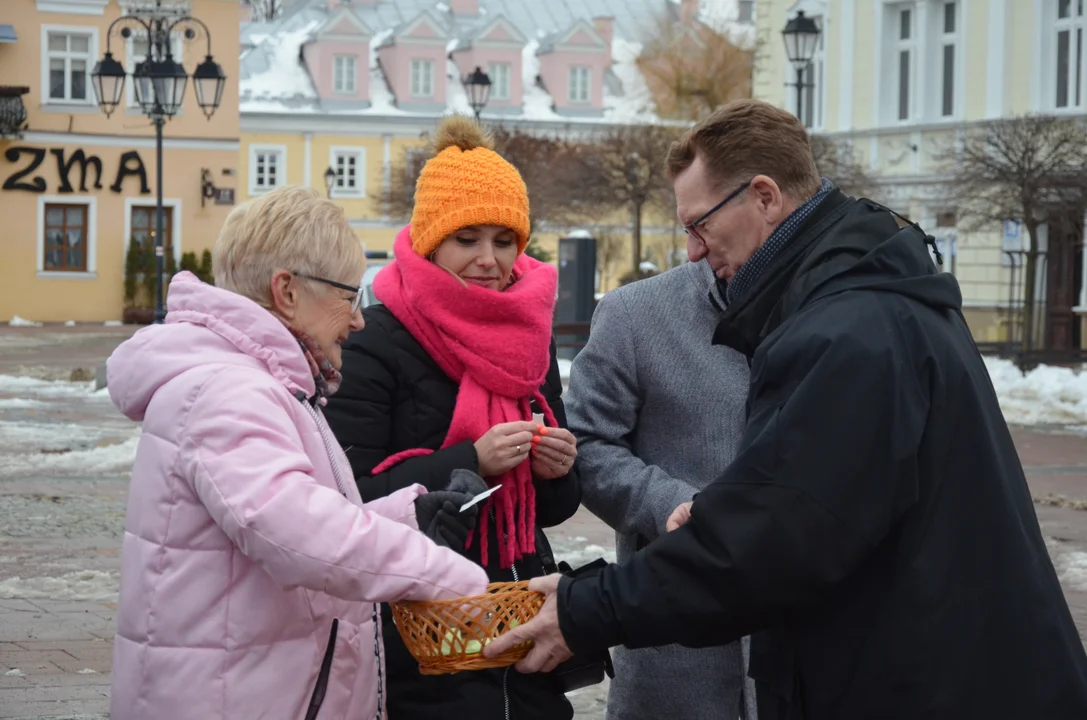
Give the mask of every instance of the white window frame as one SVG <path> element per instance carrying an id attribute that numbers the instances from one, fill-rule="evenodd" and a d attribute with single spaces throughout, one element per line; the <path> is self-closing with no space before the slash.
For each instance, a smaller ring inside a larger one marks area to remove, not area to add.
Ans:
<path id="1" fill-rule="evenodd" d="M 492 81 L 489 99 L 506 101 L 510 99 L 511 93 L 511 86 L 512 66 L 510 62 L 490 62 L 488 65 L 488 74 Z"/>
<path id="2" fill-rule="evenodd" d="M 146 32 L 134 32 L 131 36 L 125 40 L 125 69 L 129 75 L 125 83 L 126 107 L 131 110 L 138 110 L 139 106 L 136 101 L 135 90 L 135 81 L 132 75 L 134 73 L 137 60 L 134 53 L 135 40 L 148 38 Z M 171 33 L 171 51 L 175 60 L 180 63 L 184 64 L 184 46 L 183 35 L 179 32 Z M 182 114 L 183 110 L 179 109 L 178 115 Z"/>
<path id="3" fill-rule="evenodd" d="M 1085 78 L 1087 67 L 1087 46 L 1087 3 L 1083 4 L 1083 14 L 1076 16 L 1081 4 L 1076 0 L 1068 0 L 1070 13 L 1068 18 L 1058 18 L 1058 13 L 1063 0 L 1050 0 L 1045 6 L 1045 29 L 1048 39 L 1047 61 L 1045 71 L 1045 80 L 1042 84 L 1044 95 L 1044 106 L 1057 113 L 1070 112 L 1076 113 L 1084 111 Z M 1062 32 L 1069 32 L 1068 52 L 1069 56 L 1069 68 L 1067 80 L 1067 101 L 1065 105 L 1058 105 L 1057 95 L 1059 90 L 1057 74 L 1058 64 L 1058 38 Z M 1077 42 L 1077 35 L 1079 47 L 1079 66 L 1075 65 Z"/>
<path id="4" fill-rule="evenodd" d="M 357 91 L 357 74 L 358 56 L 346 54 L 333 54 L 332 59 L 332 89 L 334 94 L 341 95 L 355 95 Z M 349 74 L 349 82 L 347 82 Z"/>
<path id="5" fill-rule="evenodd" d="M 336 174 L 332 189 L 332 197 L 357 198 L 366 198 L 366 162 L 367 156 L 365 147 L 331 146 L 329 156 L 329 165 Z M 355 186 L 351 187 L 344 185 L 340 170 L 340 161 L 344 160 L 344 168 L 350 159 L 355 159 Z"/>
<path id="6" fill-rule="evenodd" d="M 812 85 L 804 88 L 800 108 L 794 108 L 795 113 L 809 130 L 822 130 L 825 126 L 826 104 L 826 55 L 825 48 L 827 24 L 822 16 L 814 16 L 813 19 L 820 28 L 817 44 L 811 60 L 804 69 L 803 78 L 805 85 Z M 786 70 L 792 75 L 795 89 L 796 70 L 790 63 Z M 795 91 L 792 96 L 795 105 Z"/>
<path id="7" fill-rule="evenodd" d="M 96 106 L 96 101 L 91 80 L 91 72 L 98 59 L 98 28 L 85 26 L 43 25 L 41 27 L 41 84 L 43 105 L 61 105 Z M 63 53 L 49 50 L 49 38 L 50 34 L 80 35 L 88 37 L 88 52 L 85 58 L 82 53 L 76 54 L 67 51 Z M 70 99 L 71 91 L 71 71 L 68 63 L 73 59 L 85 59 L 86 99 Z M 50 68 L 51 60 L 55 57 L 66 59 L 65 98 L 51 98 Z"/>
<path id="8" fill-rule="evenodd" d="M 915 121 L 920 115 L 918 104 L 918 58 L 920 54 L 918 28 L 924 26 L 919 18 L 923 13 L 925 2 L 906 2 L 884 3 L 881 9 L 882 14 L 881 45 L 879 61 L 881 66 L 877 86 L 882 125 L 904 125 Z M 909 53 L 907 60 L 906 117 L 901 117 L 901 55 L 904 51 Z M 909 38 L 901 39 L 901 13 L 907 9 L 910 13 L 910 27 Z"/>
<path id="9" fill-rule="evenodd" d="M 41 279 L 96 279 L 97 272 L 97 197 L 92 195 L 37 195 L 37 239 L 36 276 Z M 87 235 L 86 239 L 87 269 L 83 272 L 77 272 L 46 270 L 44 260 L 45 238 L 45 208 L 47 204 L 80 205 L 86 206 L 87 218 Z"/>
<path id="10" fill-rule="evenodd" d="M 36 0 L 36 8 L 38 12 L 49 13 L 92 15 L 102 16 L 110 0 Z"/>
<path id="11" fill-rule="evenodd" d="M 962 72 L 964 59 L 963 54 L 963 0 L 937 0 L 932 4 L 929 30 L 934 47 L 925 52 L 930 61 L 926 85 L 930 88 L 927 115 L 932 120 L 941 121 L 956 120 L 961 116 L 962 100 L 964 85 Z M 948 46 L 951 48 L 952 68 L 951 78 L 951 103 L 949 112 L 945 112 L 944 97 L 946 87 L 945 60 Z M 954 29 L 950 32 L 946 32 L 946 8 L 949 4 L 954 6 Z"/>
<path id="12" fill-rule="evenodd" d="M 248 181 L 249 196 L 260 195 L 287 184 L 286 174 L 287 170 L 287 145 L 255 144 L 250 146 L 249 151 Z M 257 155 L 262 154 L 274 154 L 278 156 L 277 164 L 276 185 L 257 187 Z"/>
<path id="13" fill-rule="evenodd" d="M 410 95 L 415 98 L 434 98 L 434 60 L 427 58 L 413 58 L 410 62 Z"/>
<path id="14" fill-rule="evenodd" d="M 163 198 L 163 208 L 171 208 L 171 239 L 174 258 L 176 263 L 180 263 L 182 252 L 182 200 L 178 198 Z M 122 262 L 126 258 L 131 243 L 132 233 L 132 208 L 156 208 L 155 201 L 139 197 L 126 197 L 124 205 L 124 253 L 122 257 Z"/>
<path id="15" fill-rule="evenodd" d="M 584 65 L 570 65 L 568 72 L 568 101 L 572 104 L 587 104 L 591 103 L 592 96 L 591 67 Z"/>

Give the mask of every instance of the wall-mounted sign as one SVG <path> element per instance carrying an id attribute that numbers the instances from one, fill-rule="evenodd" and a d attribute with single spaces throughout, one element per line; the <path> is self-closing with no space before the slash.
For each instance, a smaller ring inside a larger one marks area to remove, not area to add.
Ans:
<path id="1" fill-rule="evenodd" d="M 235 192 L 233 188 L 215 188 L 215 205 L 234 205 L 235 201 Z"/>
<path id="2" fill-rule="evenodd" d="M 71 182 L 71 172 L 78 164 L 79 172 L 79 192 L 87 192 L 88 174 L 93 171 L 93 189 L 102 189 L 103 163 L 97 155 L 87 155 L 81 148 L 70 152 L 63 148 L 50 149 L 20 146 L 8 148 L 3 155 L 9 163 L 23 166 L 9 174 L 0 188 L 35 193 L 45 193 L 48 188 L 46 179 L 36 174 L 50 153 L 55 159 L 59 181 L 55 191 L 61 194 L 74 193 L 75 189 Z M 140 194 L 150 194 L 152 189 L 148 186 L 146 169 L 138 152 L 130 151 L 121 155 L 113 184 L 108 188 L 115 193 L 122 193 L 124 180 L 130 176 L 138 177 L 140 185 Z"/>

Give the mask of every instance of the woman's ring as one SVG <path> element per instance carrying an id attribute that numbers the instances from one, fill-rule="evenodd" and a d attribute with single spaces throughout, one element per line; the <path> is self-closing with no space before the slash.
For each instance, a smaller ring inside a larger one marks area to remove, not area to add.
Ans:
<path id="1" fill-rule="evenodd" d="M 521 452 L 521 445 L 517 445 L 519 446 L 516 446 L 516 450 L 517 454 L 520 454 Z"/>
<path id="2" fill-rule="evenodd" d="M 567 461 L 567 457 L 569 457 L 565 454 L 564 454 L 560 464 L 563 465 L 565 465 Z"/>

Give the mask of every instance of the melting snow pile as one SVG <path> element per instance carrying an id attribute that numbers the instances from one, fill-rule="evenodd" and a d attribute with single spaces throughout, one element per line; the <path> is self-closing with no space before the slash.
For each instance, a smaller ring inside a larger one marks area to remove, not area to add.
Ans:
<path id="1" fill-rule="evenodd" d="M 985 361 L 1006 419 L 1009 423 L 1026 425 L 1041 424 L 1060 424 L 1081 425 L 1087 423 L 1087 374 L 1060 367 L 1040 366 L 1024 374 L 1010 361 L 986 356 Z"/>
<path id="2" fill-rule="evenodd" d="M 29 578 L 13 577 L 0 581 L 0 599 L 37 599 L 87 601 L 116 601 L 118 594 L 118 574 L 92 570 L 82 570 L 67 573 L 59 577 L 35 577 Z"/>

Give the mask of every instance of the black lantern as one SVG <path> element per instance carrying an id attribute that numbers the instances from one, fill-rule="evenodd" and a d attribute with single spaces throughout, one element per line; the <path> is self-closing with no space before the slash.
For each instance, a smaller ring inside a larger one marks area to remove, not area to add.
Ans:
<path id="1" fill-rule="evenodd" d="M 337 178 L 336 172 L 330 165 L 324 173 L 324 179 L 328 195 L 331 199 L 333 189 Z"/>
<path id="2" fill-rule="evenodd" d="M 215 62 L 209 54 L 205 59 L 196 69 L 193 74 L 194 86 L 198 104 L 208 119 L 220 105 L 225 84 L 226 77 L 221 66 Z"/>
<path id="3" fill-rule="evenodd" d="M 93 87 L 98 105 L 109 118 L 121 101 L 126 75 L 124 68 L 118 61 L 114 59 L 110 52 L 106 52 L 103 58 L 97 62 L 91 73 Z"/>
<path id="4" fill-rule="evenodd" d="M 469 102 L 477 120 L 488 101 L 492 82 L 488 75 L 478 65 L 474 71 L 462 80 Z"/>
<path id="5" fill-rule="evenodd" d="M 794 67 L 802 68 L 812 61 L 819 39 L 820 29 L 817 23 L 813 19 L 806 17 L 803 11 L 798 11 L 797 15 L 788 22 L 782 32 L 788 58 Z"/>
<path id="6" fill-rule="evenodd" d="M 798 11 L 797 15 L 788 21 L 782 32 L 787 56 L 797 73 L 796 88 L 796 115 L 806 127 L 811 125 L 810 111 L 806 122 L 803 113 L 804 106 L 803 101 L 804 88 L 811 87 L 811 83 L 804 83 L 804 72 L 811 62 L 817 48 L 820 37 L 820 29 L 817 23 L 813 19 L 806 17 L 803 11 Z"/>
<path id="7" fill-rule="evenodd" d="M 147 49 L 145 58 L 136 64 L 132 72 L 134 95 L 141 111 L 149 117 L 155 129 L 157 195 L 154 240 L 157 281 L 155 321 L 162 322 L 166 314 L 164 298 L 165 265 L 163 188 L 164 166 L 163 148 L 164 124 L 179 112 L 183 104 L 188 77 L 184 67 L 173 56 L 173 40 L 179 37 L 191 41 L 201 33 L 207 40 L 205 59 L 197 68 L 193 75 L 197 103 L 208 119 L 220 105 L 226 77 L 222 69 L 212 58 L 210 30 L 201 20 L 179 12 L 161 0 L 150 0 L 113 21 L 106 32 L 107 45 L 105 54 L 92 71 L 92 83 L 99 106 L 108 117 L 121 102 L 126 74 L 123 66 L 112 57 L 111 44 L 114 35 L 128 41 L 135 36 L 146 37 Z M 202 200 L 206 199 L 210 183 L 205 176 Z"/>
<path id="8" fill-rule="evenodd" d="M 150 69 L 155 96 L 165 116 L 172 117 L 180 110 L 184 100 L 184 94 L 188 78 L 183 66 L 168 55 L 164 59 L 151 62 Z"/>

